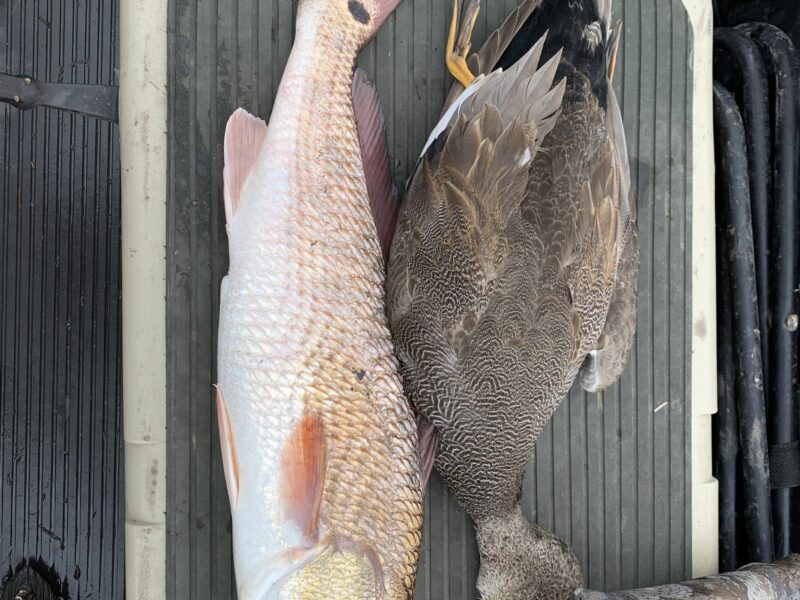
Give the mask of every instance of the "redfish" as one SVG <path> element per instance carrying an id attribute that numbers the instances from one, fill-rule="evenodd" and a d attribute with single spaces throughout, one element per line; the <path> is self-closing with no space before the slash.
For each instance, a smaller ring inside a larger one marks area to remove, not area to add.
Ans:
<path id="1" fill-rule="evenodd" d="M 230 118 L 225 133 L 224 194 L 230 257 L 229 272 L 222 282 L 219 326 L 217 411 L 224 467 L 232 514 L 235 573 L 240 600 L 326 598 L 330 599 L 409 598 L 413 592 L 421 538 L 422 492 L 416 422 L 403 394 L 384 310 L 384 256 L 396 212 L 377 93 L 362 74 L 352 72 L 357 53 L 372 37 L 400 0 L 300 0 L 295 39 L 268 125 L 239 108 Z"/>

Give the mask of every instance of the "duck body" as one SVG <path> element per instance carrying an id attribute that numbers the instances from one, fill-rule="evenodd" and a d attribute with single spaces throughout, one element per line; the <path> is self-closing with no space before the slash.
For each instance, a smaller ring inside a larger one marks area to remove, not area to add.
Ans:
<path id="1" fill-rule="evenodd" d="M 593 0 L 530 0 L 522 5 L 467 63 L 479 77 L 466 89 L 456 83 L 447 104 L 460 106 L 428 144 L 407 189 L 389 259 L 387 311 L 407 395 L 419 414 L 430 422 L 438 434 L 435 464 L 455 497 L 476 522 L 481 564 L 478 586 L 483 598 L 561 598 L 582 584 L 577 560 L 563 542 L 523 518 L 519 505 L 522 480 L 535 441 L 579 373 L 585 389 L 603 389 L 618 377 L 632 341 L 635 321 L 635 283 L 638 264 L 634 207 L 630 201 L 627 156 L 620 115 L 609 80 L 615 40 L 609 31 L 610 11 Z"/>

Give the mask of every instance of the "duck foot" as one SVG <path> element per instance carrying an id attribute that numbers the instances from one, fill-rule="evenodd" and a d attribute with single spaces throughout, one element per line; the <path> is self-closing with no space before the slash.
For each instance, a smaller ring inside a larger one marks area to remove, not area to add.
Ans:
<path id="1" fill-rule="evenodd" d="M 470 0 L 463 16 L 459 20 L 459 0 L 454 0 L 454 5 L 448 37 L 446 51 L 446 63 L 450 72 L 465 88 L 469 86 L 475 78 L 466 63 L 467 56 L 471 47 L 471 37 L 475 22 L 480 9 L 480 0 Z"/>

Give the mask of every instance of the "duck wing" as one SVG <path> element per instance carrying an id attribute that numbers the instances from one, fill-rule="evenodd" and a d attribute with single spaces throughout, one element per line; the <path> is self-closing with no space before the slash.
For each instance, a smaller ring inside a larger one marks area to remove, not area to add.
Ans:
<path id="1" fill-rule="evenodd" d="M 406 191 L 391 252 L 387 283 L 387 311 L 406 391 L 412 404 L 438 431 L 436 464 L 460 503 L 474 516 L 517 498 L 521 478 L 533 444 L 607 327 L 608 338 L 628 347 L 628 338 L 610 305 L 625 315 L 632 296 L 618 281 L 625 255 L 635 253 L 634 214 L 628 194 L 627 160 L 620 122 L 609 121 L 606 80 L 606 48 L 595 44 L 585 47 L 586 57 L 572 47 L 569 61 L 543 35 L 516 60 L 487 74 L 481 59 L 469 66 L 478 77 L 447 109 L 430 137 Z M 525 28 L 514 37 L 515 52 L 524 45 Z M 486 55 L 508 54 L 499 41 Z M 517 17 L 510 20 L 509 31 L 519 30 Z M 529 29 L 540 27 L 528 17 Z M 553 57 L 540 67 L 541 56 Z M 602 30 L 591 23 L 590 33 Z M 626 269 L 635 280 L 635 267 Z"/>
<path id="2" fill-rule="evenodd" d="M 615 283 L 602 333 L 594 347 L 586 356 L 580 370 L 580 382 L 583 389 L 589 392 L 602 391 L 614 383 L 620 376 L 625 366 L 628 354 L 633 343 L 636 326 L 638 264 L 639 260 L 635 215 L 631 214 L 624 225 L 622 249 Z"/>
<path id="3" fill-rule="evenodd" d="M 491 332 L 499 327 L 522 331 L 529 329 L 530 316 L 524 309 L 493 307 L 506 296 L 496 293 L 504 280 L 514 280 L 513 272 L 523 272 L 509 246 L 526 237 L 519 229 L 521 208 L 529 181 L 531 164 L 557 119 L 564 90 L 564 80 L 553 86 L 558 57 L 539 66 L 543 40 L 510 70 L 496 74 L 455 111 L 452 120 L 427 148 L 406 191 L 392 248 L 387 283 L 387 308 L 399 358 L 406 374 L 406 389 L 415 408 L 436 426 L 451 422 L 454 413 L 466 408 L 465 403 L 453 401 L 452 393 L 483 384 L 458 381 L 466 373 L 480 373 L 480 369 L 455 363 L 474 360 L 493 345 Z M 464 401 L 486 400 L 487 394 L 464 393 Z M 435 377 L 419 377 L 432 369 L 437 373 Z M 479 348 L 488 337 L 490 346 Z"/>
<path id="4" fill-rule="evenodd" d="M 580 382 L 583 389 L 590 392 L 602 391 L 614 383 L 622 373 L 635 336 L 637 303 L 637 287 L 639 260 L 636 199 L 630 184 L 630 171 L 625 137 L 621 115 L 614 90 L 611 85 L 620 37 L 621 28 L 619 23 L 610 31 L 606 61 L 609 87 L 606 125 L 609 143 L 614 155 L 614 166 L 619 172 L 621 186 L 618 199 L 619 213 L 622 226 L 622 238 L 619 245 L 620 250 L 615 282 L 603 330 L 594 347 L 586 356 L 580 370 Z"/>

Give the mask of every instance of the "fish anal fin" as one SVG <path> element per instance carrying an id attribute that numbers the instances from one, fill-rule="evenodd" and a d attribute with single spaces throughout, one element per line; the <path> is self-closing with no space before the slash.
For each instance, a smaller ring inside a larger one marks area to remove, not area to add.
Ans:
<path id="1" fill-rule="evenodd" d="M 221 388 L 215 385 L 216 394 L 217 419 L 223 466 L 229 498 L 232 509 L 237 508 L 239 493 L 239 471 L 238 458 L 232 426 Z"/>
<path id="2" fill-rule="evenodd" d="M 315 544 L 319 538 L 319 519 L 322 501 L 327 457 L 327 449 L 323 419 L 317 414 L 304 414 L 290 434 L 282 453 L 280 468 L 280 493 L 284 519 L 297 527 L 303 537 L 303 542 L 308 545 Z"/>
<path id="3" fill-rule="evenodd" d="M 424 492 L 433 467 L 438 438 L 438 433 L 433 424 L 426 418 L 421 415 L 417 417 L 418 447 L 420 466 L 420 478 L 421 486 Z"/>
<path id="4" fill-rule="evenodd" d="M 357 69 L 354 75 L 352 87 L 353 106 L 357 127 L 363 165 L 370 204 L 384 259 L 388 261 L 388 254 L 394 232 L 399 205 L 398 195 L 393 182 L 389 166 L 383 115 L 376 89 L 369 81 L 364 71 Z"/>
<path id="5" fill-rule="evenodd" d="M 241 193 L 245 183 L 256 163 L 267 131 L 267 126 L 264 121 L 239 108 L 231 116 L 227 122 L 224 139 L 224 168 L 223 172 L 226 221 L 230 223 L 237 209 Z"/>

